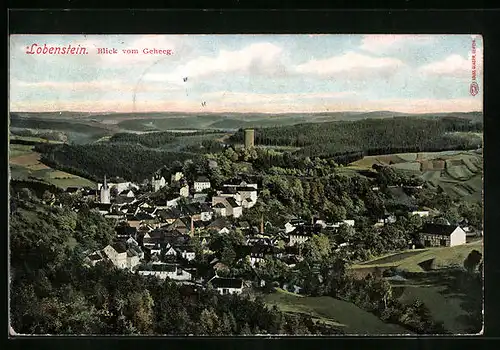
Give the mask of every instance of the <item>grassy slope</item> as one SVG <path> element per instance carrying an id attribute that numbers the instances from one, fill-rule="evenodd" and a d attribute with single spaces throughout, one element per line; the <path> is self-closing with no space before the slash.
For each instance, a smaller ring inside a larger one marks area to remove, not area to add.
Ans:
<path id="1" fill-rule="evenodd" d="M 33 177 L 48 183 L 55 185 L 64 189 L 68 187 L 77 186 L 75 187 L 88 186 L 94 187 L 96 185 L 91 181 L 75 175 L 50 168 L 39 162 L 40 154 L 32 150 L 32 146 L 18 145 L 10 145 L 9 153 L 10 177 L 17 180 L 29 180 L 29 177 Z"/>
<path id="2" fill-rule="evenodd" d="M 481 154 L 478 154 L 473 151 L 447 151 L 443 152 L 410 153 L 374 156 L 368 156 L 349 165 L 348 168 L 365 170 L 371 169 L 374 164 L 386 165 L 418 175 L 435 187 L 440 186 L 449 194 L 459 196 L 466 200 L 475 201 L 480 201 L 482 197 L 482 175 L 483 159 Z M 447 168 L 442 170 L 418 170 L 420 162 L 432 161 L 433 160 L 441 159 L 446 160 Z"/>
<path id="3" fill-rule="evenodd" d="M 353 266 L 354 269 L 373 268 L 377 266 L 383 268 L 392 266 L 414 273 L 407 281 L 399 282 L 392 282 L 395 295 L 400 294 L 399 298 L 402 302 L 411 303 L 417 299 L 423 301 L 429 309 L 434 319 L 443 322 L 446 329 L 453 333 L 464 333 L 471 332 L 469 316 L 471 309 L 476 307 L 482 296 L 477 288 L 466 287 L 456 275 L 453 268 L 461 267 L 468 254 L 474 249 L 483 252 L 482 240 L 478 240 L 464 245 L 446 248 L 434 248 L 418 250 L 412 255 L 407 252 L 389 255 Z M 418 265 L 418 263 L 434 258 L 433 270 L 426 272 Z"/>
<path id="4" fill-rule="evenodd" d="M 278 289 L 275 293 L 266 295 L 265 300 L 270 305 L 276 305 L 283 311 L 293 313 L 304 313 L 310 315 L 315 319 L 334 325 L 343 327 L 346 333 L 357 334 L 409 334 L 409 331 L 400 326 L 385 323 L 374 315 L 365 311 L 350 303 L 329 297 L 306 297 L 298 295 Z"/>
<path id="5" fill-rule="evenodd" d="M 462 267 L 465 259 L 470 252 L 475 249 L 481 252 L 483 251 L 482 239 L 466 244 L 452 247 L 434 248 L 430 248 L 413 251 L 411 250 L 405 252 L 394 254 L 390 254 L 359 264 L 354 265 L 351 267 L 355 269 L 364 268 L 385 267 L 394 267 L 411 272 L 425 272 L 418 264 L 428 260 L 434 258 L 434 268 Z M 419 252 L 417 253 L 409 254 L 411 252 Z"/>

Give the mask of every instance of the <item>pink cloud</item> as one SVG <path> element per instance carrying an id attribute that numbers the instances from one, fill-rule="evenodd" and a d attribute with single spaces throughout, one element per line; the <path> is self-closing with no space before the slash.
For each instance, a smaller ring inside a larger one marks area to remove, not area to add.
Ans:
<path id="1" fill-rule="evenodd" d="M 428 43 L 433 41 L 435 39 L 431 36 L 425 35 L 408 35 L 404 34 L 396 35 L 388 35 L 385 34 L 381 35 L 365 35 L 362 40 L 362 45 L 361 43 L 360 49 L 371 52 L 376 53 L 387 50 L 396 46 L 406 43 Z"/>
<path id="2" fill-rule="evenodd" d="M 463 56 L 455 54 L 449 56 L 442 60 L 430 63 L 419 68 L 420 72 L 428 75 L 443 76 L 453 76 L 459 78 L 470 78 L 472 73 L 472 55 L 469 51 L 468 58 L 464 58 Z M 482 49 L 476 49 L 476 69 L 478 76 L 482 74 L 483 60 L 483 54 Z"/>
<path id="3" fill-rule="evenodd" d="M 482 111 L 483 107 L 482 97 L 479 95 L 468 98 L 443 100 L 437 99 L 389 99 L 372 101 L 347 99 L 340 99 L 317 102 L 294 104 L 287 100 L 277 101 L 270 100 L 266 101 L 261 100 L 244 103 L 235 99 L 223 100 L 210 102 L 206 107 L 202 107 L 197 103 L 176 100 L 154 101 L 137 101 L 135 105 L 131 100 L 118 101 L 112 100 L 68 102 L 66 101 L 32 101 L 28 104 L 16 102 L 11 102 L 10 109 L 14 111 L 59 111 L 63 110 L 97 112 L 159 112 L 163 111 L 186 112 L 212 112 L 216 113 L 237 112 L 270 113 L 303 112 L 330 112 L 353 111 L 365 112 L 381 110 L 387 110 L 405 113 L 431 113 L 454 112 Z"/>
<path id="4" fill-rule="evenodd" d="M 353 71 L 360 72 L 383 70 L 393 70 L 404 66 L 404 63 L 398 59 L 387 57 L 381 58 L 368 56 L 350 51 L 342 55 L 320 60 L 312 60 L 297 66 L 295 70 L 299 73 L 305 74 L 328 75 L 353 72 Z"/>

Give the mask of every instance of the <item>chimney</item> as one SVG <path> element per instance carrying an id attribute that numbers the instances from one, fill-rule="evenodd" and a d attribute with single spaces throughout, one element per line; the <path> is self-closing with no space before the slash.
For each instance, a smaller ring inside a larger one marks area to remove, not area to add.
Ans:
<path id="1" fill-rule="evenodd" d="M 263 216 L 261 216 L 261 220 L 260 231 L 261 234 L 264 234 L 264 225 Z"/>
<path id="2" fill-rule="evenodd" d="M 193 216 L 191 216 L 191 235 L 194 235 L 194 223 Z"/>

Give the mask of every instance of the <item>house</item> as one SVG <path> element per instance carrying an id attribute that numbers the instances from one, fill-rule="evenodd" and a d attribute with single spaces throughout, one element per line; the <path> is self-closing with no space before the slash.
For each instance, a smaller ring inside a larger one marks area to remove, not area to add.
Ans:
<path id="1" fill-rule="evenodd" d="M 208 197 L 208 194 L 204 193 L 195 193 L 193 196 L 193 202 L 201 203 L 205 203 Z"/>
<path id="2" fill-rule="evenodd" d="M 162 176 L 159 174 L 155 174 L 152 178 L 152 182 L 153 192 L 157 192 L 158 191 L 166 186 L 166 179 Z"/>
<path id="3" fill-rule="evenodd" d="M 133 198 L 135 197 L 135 195 L 133 191 L 127 189 L 123 191 L 118 194 L 120 197 Z"/>
<path id="4" fill-rule="evenodd" d="M 162 209 L 157 211 L 156 214 L 160 222 L 169 224 L 173 223 L 176 219 L 180 218 L 181 214 L 180 210 L 176 209 L 178 208 L 173 207 L 173 208 L 166 209 Z"/>
<path id="5" fill-rule="evenodd" d="M 233 294 L 241 294 L 243 287 L 243 279 L 227 278 L 221 278 L 217 276 L 212 279 L 209 282 L 212 286 L 214 288 L 218 291 L 218 293 L 222 295 Z"/>
<path id="6" fill-rule="evenodd" d="M 127 182 L 122 179 L 116 178 L 118 179 L 113 179 L 116 181 L 108 182 L 106 184 L 108 188 L 116 188 L 117 192 L 120 193 L 128 189 L 139 189 L 139 188 L 136 184 L 129 182 Z M 98 183 L 97 186 L 97 190 L 100 191 L 104 184 Z"/>
<path id="7" fill-rule="evenodd" d="M 91 266 L 95 266 L 98 262 L 104 261 L 106 259 L 101 252 L 102 251 L 98 251 L 93 253 L 86 258 L 86 260 Z"/>
<path id="8" fill-rule="evenodd" d="M 386 224 L 391 224 L 396 222 L 397 220 L 396 216 L 388 213 L 385 213 L 383 217 L 380 218 L 374 226 L 377 227 L 381 227 L 385 225 Z"/>
<path id="9" fill-rule="evenodd" d="M 331 225 L 333 229 L 334 228 L 338 228 L 343 225 L 345 225 L 349 226 L 354 227 L 355 223 L 355 220 L 342 220 L 344 221 L 337 222 Z M 326 224 L 325 227 L 327 226 Z"/>
<path id="10" fill-rule="evenodd" d="M 255 264 L 261 263 L 266 257 L 270 256 L 274 256 L 276 252 L 273 246 L 269 245 L 260 244 L 256 244 L 252 246 L 238 246 L 236 250 L 237 250 L 237 255 L 241 258 L 249 257 L 251 266 L 255 266 Z"/>
<path id="11" fill-rule="evenodd" d="M 193 185 L 194 187 L 195 192 L 201 192 L 206 189 L 210 188 L 211 186 L 210 180 L 206 177 L 204 176 L 200 176 L 195 180 Z"/>
<path id="12" fill-rule="evenodd" d="M 180 186 L 179 193 L 181 197 L 188 197 L 189 195 L 189 185 L 185 184 L 186 185 Z"/>
<path id="13" fill-rule="evenodd" d="M 250 208 L 254 206 L 256 204 L 258 196 L 256 188 L 248 186 L 238 186 L 240 187 L 236 187 L 236 190 L 240 196 L 241 200 L 241 204 L 246 208 Z"/>
<path id="14" fill-rule="evenodd" d="M 191 229 L 191 225 L 190 220 L 189 220 L 185 218 L 177 218 L 169 227 L 170 229 L 174 229 L 178 231 L 183 234 L 184 234 L 188 233 Z"/>
<path id="15" fill-rule="evenodd" d="M 423 226 L 420 236 L 421 242 L 425 247 L 449 247 L 464 244 L 466 243 L 466 234 L 464 230 L 459 226 L 436 224 L 430 224 L 428 223 Z"/>
<path id="16" fill-rule="evenodd" d="M 233 188 L 240 187 L 252 187 L 256 189 L 258 189 L 258 185 L 253 183 L 247 183 L 246 181 L 242 181 L 235 179 L 237 180 L 234 180 L 230 181 L 223 185 L 225 187 L 235 187 Z"/>
<path id="17" fill-rule="evenodd" d="M 174 264 L 158 263 L 152 263 L 152 264 L 139 267 L 138 273 L 145 276 L 150 275 L 155 276 L 161 279 L 165 279 L 168 278 L 175 281 L 188 281 L 192 279 L 192 274 L 189 272 Z"/>
<path id="18" fill-rule="evenodd" d="M 123 269 L 127 268 L 131 269 L 140 262 L 138 258 L 134 258 L 128 254 L 128 250 L 125 244 L 121 243 L 114 243 L 111 245 L 107 245 L 102 251 L 103 255 L 107 257 L 116 267 Z"/>
<path id="19" fill-rule="evenodd" d="M 177 250 L 177 251 L 181 258 L 190 261 L 194 260 L 197 257 L 193 248 L 188 246 L 184 246 L 186 247 L 179 247 Z"/>
<path id="20" fill-rule="evenodd" d="M 285 225 L 285 233 L 289 233 L 294 231 L 296 228 L 297 227 L 290 222 L 287 222 Z"/>
<path id="21" fill-rule="evenodd" d="M 227 209 L 226 211 L 226 207 L 223 203 L 219 202 L 213 206 L 213 210 L 215 214 L 219 216 L 224 217 L 228 216 Z"/>
<path id="22" fill-rule="evenodd" d="M 241 205 L 237 203 L 235 199 L 231 197 L 227 198 L 226 197 L 226 202 L 227 202 L 229 206 L 226 206 L 226 210 L 229 209 L 229 214 L 236 218 L 240 217 L 242 214 L 242 207 Z"/>
<path id="23" fill-rule="evenodd" d="M 213 222 L 206 226 L 206 229 L 209 230 L 214 230 L 218 232 L 219 232 L 224 229 L 228 229 L 231 228 L 231 224 L 229 223 L 227 219 L 221 217 L 213 221 Z"/>
<path id="24" fill-rule="evenodd" d="M 165 252 L 165 256 L 172 256 L 176 257 L 178 254 L 178 253 L 172 246 L 168 245 L 166 250 Z"/>
<path id="25" fill-rule="evenodd" d="M 177 195 L 178 194 L 174 194 L 172 195 L 167 197 L 166 204 L 166 205 L 168 208 L 175 207 L 178 205 L 179 199 L 180 201 L 181 196 Z"/>
<path id="26" fill-rule="evenodd" d="M 200 214 L 201 221 L 205 221 L 204 222 L 212 220 L 214 211 L 211 207 L 209 203 L 202 203 L 200 206 L 201 212 L 201 216 Z"/>
<path id="27" fill-rule="evenodd" d="M 312 234 L 301 232 L 293 232 L 289 234 L 289 245 L 292 246 L 299 244 L 303 244 L 304 243 L 311 238 Z"/>
<path id="28" fill-rule="evenodd" d="M 116 231 L 118 237 L 129 238 L 129 237 L 133 237 L 135 238 L 137 234 L 137 228 L 135 227 L 131 227 L 127 225 L 123 225 L 123 224 L 115 227 L 115 233 Z"/>
<path id="29" fill-rule="evenodd" d="M 175 173 L 171 175 L 171 184 L 174 183 L 179 182 L 184 176 L 185 175 L 181 172 L 175 172 Z"/>
<path id="30" fill-rule="evenodd" d="M 429 215 L 429 211 L 427 210 L 423 210 L 419 211 L 414 211 L 410 212 L 410 216 L 417 215 L 421 217 L 428 217 Z"/>

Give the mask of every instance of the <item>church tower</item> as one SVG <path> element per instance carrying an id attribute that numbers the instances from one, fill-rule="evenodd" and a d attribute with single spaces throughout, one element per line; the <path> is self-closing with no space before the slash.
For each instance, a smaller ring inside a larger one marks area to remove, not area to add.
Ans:
<path id="1" fill-rule="evenodd" d="M 104 176 L 104 182 L 100 190 L 100 202 L 105 204 L 109 204 L 110 202 L 110 190 L 107 184 L 106 176 Z"/>

